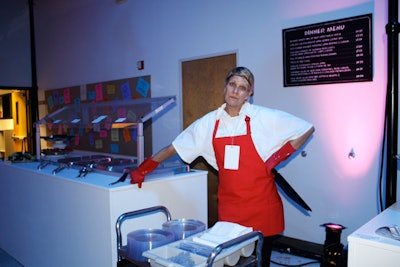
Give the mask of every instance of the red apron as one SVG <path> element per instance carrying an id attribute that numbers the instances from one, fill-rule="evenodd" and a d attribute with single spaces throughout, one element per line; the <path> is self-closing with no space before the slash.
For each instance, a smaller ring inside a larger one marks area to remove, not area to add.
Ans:
<path id="1" fill-rule="evenodd" d="M 237 223 L 263 232 L 264 236 L 268 236 L 281 233 L 284 229 L 284 224 L 283 205 L 275 184 L 273 177 L 267 175 L 265 164 L 257 152 L 251 137 L 250 118 L 246 115 L 247 134 L 239 136 L 216 138 L 216 134 L 219 124 L 219 120 L 216 121 L 213 134 L 213 145 L 219 172 L 218 203 L 218 213 L 219 221 L 227 221 Z M 238 170 L 224 169 L 225 145 L 233 145 L 240 146 L 240 153 L 239 166 Z"/>

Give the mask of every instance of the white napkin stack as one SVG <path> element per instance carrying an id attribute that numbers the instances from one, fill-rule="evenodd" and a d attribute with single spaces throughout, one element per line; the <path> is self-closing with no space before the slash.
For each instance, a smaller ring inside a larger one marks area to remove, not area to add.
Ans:
<path id="1" fill-rule="evenodd" d="M 222 243 L 226 242 L 235 238 L 253 231 L 252 227 L 246 227 L 236 223 L 226 222 L 222 221 L 218 221 L 214 226 L 204 233 L 198 236 L 193 237 L 193 241 L 208 246 L 215 247 Z"/>

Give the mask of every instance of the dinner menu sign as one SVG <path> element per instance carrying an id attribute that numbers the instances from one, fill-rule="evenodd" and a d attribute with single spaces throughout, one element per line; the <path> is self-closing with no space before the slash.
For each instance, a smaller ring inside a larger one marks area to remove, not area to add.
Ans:
<path id="1" fill-rule="evenodd" d="M 351 82 L 372 81 L 372 14 L 359 16 L 292 28 L 283 30 L 283 55 L 284 77 L 284 86 L 295 86 L 321 84 Z"/>

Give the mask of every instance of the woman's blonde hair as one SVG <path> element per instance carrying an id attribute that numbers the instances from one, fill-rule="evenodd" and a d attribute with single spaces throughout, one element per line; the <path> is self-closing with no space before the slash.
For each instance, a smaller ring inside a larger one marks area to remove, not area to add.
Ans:
<path id="1" fill-rule="evenodd" d="M 253 93 L 254 89 L 254 77 L 252 73 L 249 69 L 245 67 L 239 66 L 240 67 L 236 67 L 230 71 L 227 75 L 225 80 L 225 84 L 228 84 L 229 81 L 232 76 L 239 76 L 245 79 L 247 82 L 249 86 L 249 88 Z"/>

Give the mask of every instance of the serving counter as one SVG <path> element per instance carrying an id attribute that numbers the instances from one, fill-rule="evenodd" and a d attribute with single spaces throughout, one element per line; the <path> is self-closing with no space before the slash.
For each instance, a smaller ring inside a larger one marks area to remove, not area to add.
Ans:
<path id="1" fill-rule="evenodd" d="M 355 232 L 348 236 L 348 267 L 374 267 L 378 266 L 391 267 L 395 267 L 400 266 L 400 238 L 397 234 L 393 236 L 382 231 L 387 227 L 396 226 L 400 226 L 400 202 L 397 202 L 389 207 L 358 229 Z"/>
<path id="2" fill-rule="evenodd" d="M 115 176 L 93 172 L 83 177 L 77 177 L 77 169 L 65 169 L 55 175 L 51 174 L 54 168 L 45 168 L 38 170 L 38 162 L 12 164 L 8 162 L 0 162 L 0 247 L 15 258 L 25 266 L 33 267 L 62 266 L 88 266 L 105 267 L 116 266 L 117 260 L 117 247 L 115 225 L 118 216 L 126 212 L 158 205 L 163 205 L 169 209 L 173 219 L 182 218 L 196 219 L 207 223 L 207 171 L 193 171 L 178 174 L 168 173 L 161 175 L 148 176 L 141 189 L 134 185 L 129 184 L 129 180 L 109 187 L 110 183 L 119 178 Z M 144 228 L 160 228 L 165 219 L 161 214 L 127 222 L 122 230 L 123 243 L 126 243 L 126 234 L 132 230 Z"/>

